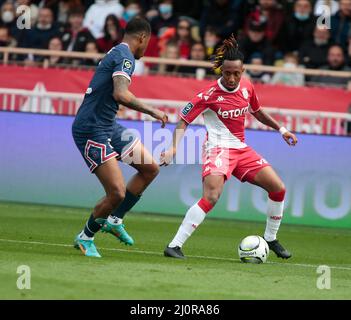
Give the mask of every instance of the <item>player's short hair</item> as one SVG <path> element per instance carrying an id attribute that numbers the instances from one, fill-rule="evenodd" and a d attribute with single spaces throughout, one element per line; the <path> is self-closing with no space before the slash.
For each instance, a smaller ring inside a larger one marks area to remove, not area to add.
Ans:
<path id="1" fill-rule="evenodd" d="M 222 66 L 225 60 L 230 60 L 232 61 L 237 60 L 244 61 L 244 55 L 239 51 L 239 47 L 238 43 L 233 34 L 229 37 L 229 38 L 224 40 L 222 45 L 216 50 L 215 61 L 214 59 L 213 69 L 216 69 Z"/>
<path id="2" fill-rule="evenodd" d="M 126 26 L 125 30 L 125 34 L 130 35 L 135 35 L 144 32 L 147 34 L 151 34 L 151 27 L 148 21 L 145 19 L 141 17 L 134 17 L 134 18 L 130 20 Z"/>

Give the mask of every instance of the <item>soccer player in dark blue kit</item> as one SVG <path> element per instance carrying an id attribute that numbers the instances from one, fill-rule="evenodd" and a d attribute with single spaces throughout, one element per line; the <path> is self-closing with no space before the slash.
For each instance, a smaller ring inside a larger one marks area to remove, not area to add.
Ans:
<path id="1" fill-rule="evenodd" d="M 126 231 L 122 220 L 125 214 L 137 203 L 142 193 L 158 174 L 159 168 L 156 162 L 137 137 L 118 123 L 115 119 L 119 104 L 147 114 L 160 121 L 163 128 L 168 119 L 166 114 L 145 104 L 136 98 L 128 89 L 135 66 L 135 60 L 143 56 L 149 42 L 151 31 L 149 23 L 144 18 L 134 18 L 127 25 L 122 43 L 112 48 L 100 62 L 86 92 L 83 102 L 77 114 L 72 127 L 72 132 L 75 143 L 82 154 L 91 172 L 95 174 L 103 186 L 106 194 L 96 205 L 82 232 L 75 239 L 75 247 L 83 252 L 85 256 L 101 257 L 94 244 L 94 235 L 100 230 L 110 233 L 126 244 L 131 245 L 135 242 Z M 117 160 L 122 160 L 128 157 L 131 166 L 135 168 L 137 172 L 126 185 Z"/>

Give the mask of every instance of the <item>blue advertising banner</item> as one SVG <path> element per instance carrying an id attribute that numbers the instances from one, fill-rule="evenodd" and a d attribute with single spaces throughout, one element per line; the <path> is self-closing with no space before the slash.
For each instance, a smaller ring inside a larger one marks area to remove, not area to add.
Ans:
<path id="1" fill-rule="evenodd" d="M 4 112 L 0 112 L 0 201 L 26 202 L 91 208 L 103 194 L 103 190 L 95 176 L 90 173 L 71 136 L 72 117 Z M 351 227 L 351 138 L 332 136 L 298 134 L 299 144 L 295 147 L 290 147 L 284 142 L 279 133 L 274 132 L 246 130 L 246 142 L 271 163 L 286 184 L 287 194 L 285 203 L 284 222 L 318 226 Z M 193 163 L 191 164 L 176 164 L 161 168 L 160 174 L 144 194 L 142 199 L 135 208 L 135 211 L 150 212 L 165 214 L 184 215 L 187 209 L 201 197 L 202 186 L 200 156 L 201 145 L 205 135 L 205 128 L 198 126 L 190 126 L 185 141 L 177 158 L 177 163 Z M 209 216 L 219 218 L 264 221 L 266 217 L 266 207 L 267 195 L 265 191 L 246 183 L 241 183 L 233 177 L 227 182 L 220 200 Z M 148 149 L 153 152 L 155 159 L 170 142 L 174 125 L 168 125 L 166 129 L 160 129 L 160 123 L 120 121 L 122 125 L 138 133 Z M 121 166 L 126 180 L 136 171 L 123 163 Z"/>

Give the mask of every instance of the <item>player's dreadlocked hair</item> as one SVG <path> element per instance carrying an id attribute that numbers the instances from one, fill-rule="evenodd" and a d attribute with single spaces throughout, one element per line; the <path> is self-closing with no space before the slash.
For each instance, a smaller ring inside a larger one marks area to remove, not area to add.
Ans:
<path id="1" fill-rule="evenodd" d="M 222 46 L 219 47 L 216 51 L 215 59 L 214 60 L 213 69 L 215 70 L 222 66 L 224 60 L 232 60 L 230 61 L 237 60 L 244 61 L 244 57 L 243 54 L 239 51 L 239 47 L 238 43 L 233 34 L 229 37 L 229 38 L 224 40 Z"/>

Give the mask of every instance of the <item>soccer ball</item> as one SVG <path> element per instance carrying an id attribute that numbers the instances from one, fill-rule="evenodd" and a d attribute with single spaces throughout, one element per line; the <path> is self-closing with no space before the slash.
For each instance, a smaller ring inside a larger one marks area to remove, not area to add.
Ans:
<path id="1" fill-rule="evenodd" d="M 266 262 L 269 255 L 269 248 L 267 243 L 262 237 L 255 235 L 251 235 L 253 236 L 248 236 L 243 239 L 239 245 L 238 250 L 239 257 L 242 262 L 247 263 L 253 263 L 258 264 Z"/>

